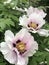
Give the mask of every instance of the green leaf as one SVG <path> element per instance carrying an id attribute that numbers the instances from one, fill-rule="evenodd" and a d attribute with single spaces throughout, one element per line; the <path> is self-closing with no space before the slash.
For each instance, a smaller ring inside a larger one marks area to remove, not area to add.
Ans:
<path id="1" fill-rule="evenodd" d="M 36 58 L 34 56 L 32 59 L 30 58 L 28 65 L 37 65 Z"/>
<path id="2" fill-rule="evenodd" d="M 35 56 L 40 56 L 44 54 L 43 52 L 37 51 L 37 53 L 35 53 Z"/>
<path id="3" fill-rule="evenodd" d="M 49 29 L 49 23 L 45 22 L 47 23 L 41 28 Z"/>
<path id="4" fill-rule="evenodd" d="M 8 19 L 2 19 L 4 18 L 0 19 L 0 29 L 3 30 L 7 27 L 5 26 L 10 26 L 8 27 L 13 26 L 14 26 L 14 22 L 10 19 L 6 18 Z"/>
<path id="5" fill-rule="evenodd" d="M 49 65 L 49 55 L 48 53 L 46 57 L 47 65 Z"/>

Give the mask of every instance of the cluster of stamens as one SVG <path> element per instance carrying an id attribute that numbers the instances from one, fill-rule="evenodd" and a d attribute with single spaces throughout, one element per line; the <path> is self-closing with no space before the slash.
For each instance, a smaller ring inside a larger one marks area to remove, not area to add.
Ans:
<path id="1" fill-rule="evenodd" d="M 38 24 L 31 22 L 28 24 L 28 27 L 31 27 L 35 29 L 37 28 Z"/>
<path id="2" fill-rule="evenodd" d="M 15 45 L 15 49 L 16 47 L 17 49 L 20 53 L 21 54 L 25 52 L 26 50 L 26 44 L 21 41 L 17 41 Z"/>

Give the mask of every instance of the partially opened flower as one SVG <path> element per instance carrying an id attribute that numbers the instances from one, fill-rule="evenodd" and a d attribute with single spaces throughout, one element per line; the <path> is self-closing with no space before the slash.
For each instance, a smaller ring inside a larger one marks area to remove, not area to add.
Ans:
<path id="1" fill-rule="evenodd" d="M 23 25 L 22 26 L 27 28 L 30 32 L 35 33 L 39 33 L 40 36 L 49 36 L 49 34 L 48 30 L 43 29 L 41 29 L 42 27 L 45 23 L 44 17 L 46 16 L 46 13 L 43 12 L 43 10 L 39 10 L 36 8 L 30 7 L 27 11 L 27 15 L 23 15 L 23 16 L 19 18 L 19 23 L 20 21 L 19 25 Z M 44 32 L 44 35 L 40 33 L 42 31 L 43 34 Z M 35 10 L 35 11 L 34 12 L 34 10 Z M 44 31 L 45 30 L 45 33 Z"/>
<path id="2" fill-rule="evenodd" d="M 34 55 L 32 54 L 36 53 L 36 50 L 38 50 L 38 45 L 36 41 L 34 39 L 32 35 L 31 37 L 31 35 L 27 30 L 23 28 L 23 29 L 14 36 L 14 34 L 9 30 L 8 29 L 5 33 L 5 42 L 2 42 L 0 46 L 1 46 L 0 50 L 4 56 L 4 57 L 9 63 L 17 65 L 27 65 L 28 63 L 28 57 Z"/>
<path id="3" fill-rule="evenodd" d="M 31 14 L 28 18 L 25 14 L 24 16 L 19 18 L 20 24 L 18 24 L 28 28 L 29 29 L 33 31 L 37 31 L 39 29 L 45 24 L 45 20 L 41 17 L 35 13 Z"/>

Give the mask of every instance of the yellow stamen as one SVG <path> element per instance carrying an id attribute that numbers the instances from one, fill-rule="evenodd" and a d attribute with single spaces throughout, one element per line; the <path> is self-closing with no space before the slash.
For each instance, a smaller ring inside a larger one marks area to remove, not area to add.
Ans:
<path id="1" fill-rule="evenodd" d="M 18 51 L 23 52 L 25 51 L 26 45 L 22 42 L 20 42 L 16 44 L 16 49 L 17 47 Z"/>
<path id="2" fill-rule="evenodd" d="M 32 22 L 32 23 L 29 24 L 29 26 L 35 29 L 37 28 L 37 24 Z"/>

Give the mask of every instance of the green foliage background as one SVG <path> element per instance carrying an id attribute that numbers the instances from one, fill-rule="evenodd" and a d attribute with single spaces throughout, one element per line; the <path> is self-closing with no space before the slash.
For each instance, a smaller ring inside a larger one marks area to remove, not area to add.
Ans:
<path id="1" fill-rule="evenodd" d="M 30 5 L 35 7 L 42 8 L 47 14 L 46 18 L 44 19 L 47 21 L 45 25 L 44 24 L 43 28 L 48 29 L 49 29 L 49 0 L 12 0 L 11 3 L 9 3 L 5 5 L 4 4 L 3 2 L 6 0 L 0 0 L 0 41 L 1 43 L 4 39 L 4 32 L 9 29 L 10 30 L 14 32 L 15 33 L 19 31 L 22 27 L 18 25 L 19 23 L 19 17 L 23 15 L 25 13 L 23 12 L 18 11 L 15 9 L 13 10 L 12 8 L 17 6 L 23 8 L 23 10 L 25 6 L 26 7 L 28 8 Z M 39 45 L 39 49 L 36 54 L 32 57 L 29 58 L 29 62 L 28 65 L 40 65 L 40 62 L 44 62 L 43 63 L 42 65 L 48 65 L 49 65 L 49 52 L 48 52 L 44 49 L 47 48 L 49 49 L 49 37 L 41 37 L 37 34 L 33 34 L 31 33 L 34 37 L 36 41 L 37 41 Z M 1 52 L 0 53 L 0 65 L 12 65 L 8 63 L 4 58 Z M 47 63 L 45 64 L 45 61 L 47 61 Z M 15 4 L 12 4 L 13 3 Z"/>

